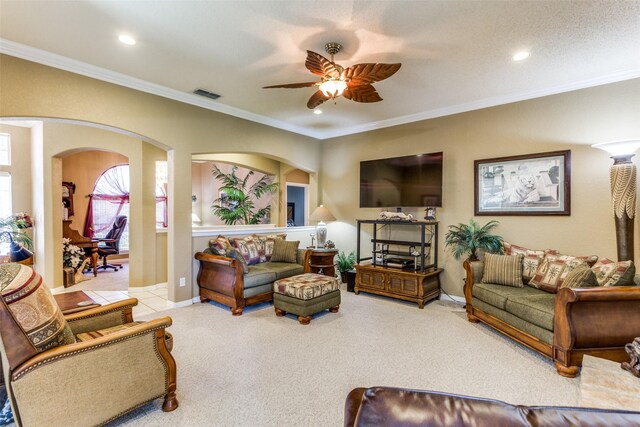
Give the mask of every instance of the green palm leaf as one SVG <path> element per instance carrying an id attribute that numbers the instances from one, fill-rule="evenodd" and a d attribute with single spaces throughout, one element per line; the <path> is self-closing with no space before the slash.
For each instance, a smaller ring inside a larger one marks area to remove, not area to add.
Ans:
<path id="1" fill-rule="evenodd" d="M 493 253 L 503 253 L 503 241 L 501 237 L 490 233 L 499 225 L 498 221 L 493 220 L 482 226 L 472 219 L 466 224 L 450 225 L 448 231 L 445 236 L 445 247 L 449 248 L 456 259 L 459 259 L 469 253 L 469 260 L 477 260 L 478 251 L 483 251 Z"/>

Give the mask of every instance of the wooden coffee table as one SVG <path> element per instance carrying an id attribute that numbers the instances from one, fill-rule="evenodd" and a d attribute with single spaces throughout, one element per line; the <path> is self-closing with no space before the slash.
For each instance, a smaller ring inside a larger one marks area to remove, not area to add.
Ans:
<path id="1" fill-rule="evenodd" d="M 90 298 L 87 294 L 82 291 L 75 291 L 71 292 L 63 293 L 53 295 L 63 314 L 70 314 L 86 310 L 100 305 Z"/>

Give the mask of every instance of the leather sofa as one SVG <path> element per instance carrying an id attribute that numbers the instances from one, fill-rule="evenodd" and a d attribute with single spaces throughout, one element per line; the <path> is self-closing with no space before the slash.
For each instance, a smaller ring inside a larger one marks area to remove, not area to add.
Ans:
<path id="1" fill-rule="evenodd" d="M 297 263 L 271 262 L 270 261 L 248 266 L 248 273 L 244 273 L 242 263 L 236 259 L 212 254 L 214 253 L 208 248 L 201 252 L 197 252 L 194 257 L 200 264 L 197 281 L 201 303 L 212 300 L 229 307 L 234 316 L 242 315 L 244 307 L 273 300 L 273 282 L 280 279 L 304 273 L 305 250 L 298 250 L 297 257 Z"/>
<path id="2" fill-rule="evenodd" d="M 559 374 L 568 377 L 576 377 L 585 354 L 620 362 L 629 360 L 624 346 L 640 335 L 640 286 L 624 286 L 581 288 L 562 288 L 556 295 L 528 286 L 518 288 L 493 284 L 478 283 L 482 277 L 484 265 L 482 261 L 465 261 L 466 281 L 464 290 L 468 320 L 474 323 L 480 321 L 526 346 L 553 360 Z"/>
<path id="3" fill-rule="evenodd" d="M 445 393 L 385 387 L 357 388 L 351 391 L 345 401 L 344 427 L 385 426 L 457 427 L 464 426 L 484 427 L 507 426 L 511 427 L 524 426 L 596 426 L 603 427 L 616 426 L 635 427 L 640 426 L 640 412 L 585 408 L 513 405 L 497 400 L 469 397 Z"/>

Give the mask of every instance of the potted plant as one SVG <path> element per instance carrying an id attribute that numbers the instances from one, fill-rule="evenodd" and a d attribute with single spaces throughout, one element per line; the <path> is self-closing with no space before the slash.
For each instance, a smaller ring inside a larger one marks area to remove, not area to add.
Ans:
<path id="1" fill-rule="evenodd" d="M 445 247 L 449 247 L 454 257 L 458 260 L 468 253 L 468 261 L 474 261 L 478 260 L 478 251 L 503 254 L 503 238 L 489 233 L 499 225 L 498 221 L 493 220 L 482 226 L 472 219 L 466 224 L 460 223 L 457 225 L 450 225 L 445 237 Z"/>
<path id="2" fill-rule="evenodd" d="M 336 260 L 336 267 L 340 273 L 341 277 L 341 281 L 344 283 L 350 284 L 350 278 L 348 273 L 351 271 L 356 263 L 356 259 L 355 252 L 351 251 L 348 255 L 342 251 L 337 254 Z M 353 284 L 351 287 L 353 288 Z"/>
<path id="3" fill-rule="evenodd" d="M 29 251 L 32 249 L 32 239 L 26 230 L 33 226 L 33 222 L 29 215 L 21 212 L 0 220 L 0 242 L 5 242 L 10 243 L 10 256 L 12 262 L 19 262 L 31 264 L 33 254 Z"/>
<path id="4" fill-rule="evenodd" d="M 244 178 L 238 177 L 236 173 L 238 166 L 234 165 L 230 173 L 224 173 L 214 164 L 212 171 L 212 175 L 218 180 L 222 182 L 222 186 L 219 189 L 221 197 L 215 199 L 211 208 L 214 214 L 224 221 L 226 225 L 245 224 L 258 224 L 270 214 L 271 205 L 255 210 L 255 201 L 266 194 L 273 193 L 278 189 L 278 183 L 274 182 L 270 182 L 269 176 L 265 175 L 248 188 L 248 180 L 255 172 L 250 170 Z"/>

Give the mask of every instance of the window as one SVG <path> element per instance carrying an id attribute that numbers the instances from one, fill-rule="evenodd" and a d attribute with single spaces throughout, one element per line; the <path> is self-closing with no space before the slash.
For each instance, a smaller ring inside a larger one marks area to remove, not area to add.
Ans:
<path id="1" fill-rule="evenodd" d="M 129 190 L 130 186 L 129 173 L 129 165 L 125 164 L 112 167 L 104 172 L 97 180 L 92 194 L 91 207 L 93 221 L 91 225 L 93 238 L 104 238 L 111 228 L 117 216 L 122 215 L 129 217 Z M 119 246 L 121 251 L 125 251 L 129 249 L 129 224 L 128 222 L 121 237 Z"/>
<path id="2" fill-rule="evenodd" d="M 167 161 L 156 161 L 156 227 L 165 228 L 168 226 L 167 219 L 167 195 L 166 191 L 168 180 L 168 176 Z"/>
<path id="3" fill-rule="evenodd" d="M 0 165 L 11 165 L 11 153 L 10 134 L 0 133 Z"/>

